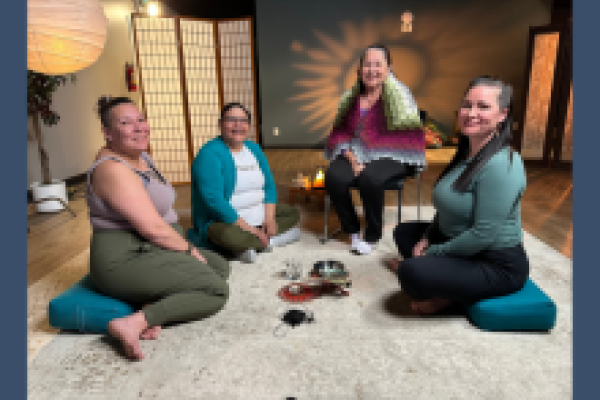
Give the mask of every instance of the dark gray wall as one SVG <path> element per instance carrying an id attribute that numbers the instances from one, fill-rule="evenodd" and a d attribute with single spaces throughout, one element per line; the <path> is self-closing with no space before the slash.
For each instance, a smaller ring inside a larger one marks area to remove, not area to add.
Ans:
<path id="1" fill-rule="evenodd" d="M 369 0 L 256 0 L 257 49 L 260 68 L 259 78 L 262 121 L 262 144 L 267 147 L 313 147 L 318 145 L 328 133 L 342 92 L 354 83 L 358 58 L 362 48 L 374 42 L 382 42 L 392 50 L 393 70 L 397 77 L 411 88 L 420 108 L 425 110 L 446 129 L 451 127 L 464 89 L 471 78 L 483 74 L 498 75 L 515 88 L 514 115 L 519 115 L 522 90 L 524 82 L 526 49 L 529 27 L 549 24 L 551 8 L 546 0 Z M 412 33 L 400 33 L 400 15 L 408 9 L 415 15 Z M 273 127 L 279 128 L 279 136 L 273 134 Z"/>

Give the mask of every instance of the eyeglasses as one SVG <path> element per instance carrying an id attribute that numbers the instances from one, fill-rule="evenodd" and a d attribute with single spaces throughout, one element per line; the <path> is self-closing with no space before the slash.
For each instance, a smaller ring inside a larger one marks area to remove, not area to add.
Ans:
<path id="1" fill-rule="evenodd" d="M 245 124 L 249 124 L 250 122 L 251 121 L 247 118 L 237 117 L 225 117 L 224 120 L 227 123 L 233 124 L 236 122 L 242 123 Z"/>

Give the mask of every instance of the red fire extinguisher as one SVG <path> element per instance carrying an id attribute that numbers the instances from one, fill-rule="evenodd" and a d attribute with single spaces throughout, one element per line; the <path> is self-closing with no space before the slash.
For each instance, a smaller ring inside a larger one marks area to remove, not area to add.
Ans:
<path id="1" fill-rule="evenodd" d="M 126 63 L 126 81 L 128 89 L 129 92 L 133 92 L 137 91 L 137 84 L 135 80 L 135 73 L 133 65 L 129 63 Z"/>

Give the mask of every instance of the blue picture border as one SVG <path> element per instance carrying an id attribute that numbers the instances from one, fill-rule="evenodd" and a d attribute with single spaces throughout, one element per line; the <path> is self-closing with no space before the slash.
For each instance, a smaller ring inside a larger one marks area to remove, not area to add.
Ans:
<path id="1" fill-rule="evenodd" d="M 573 321 L 574 399 L 590 399 L 597 390 L 597 362 L 600 358 L 600 348 L 597 337 L 600 332 L 595 284 L 600 281 L 600 268 L 597 264 L 598 238 L 597 231 L 600 200 L 597 175 L 600 146 L 600 130 L 597 116 L 600 96 L 598 69 L 600 56 L 597 50 L 597 17 L 600 13 L 600 3 L 587 0 L 574 1 L 574 94 L 574 126 L 575 135 L 573 179 L 574 184 L 573 285 Z M 27 149 L 26 142 L 26 1 L 9 1 L 3 4 L 0 31 L 5 57 L 0 67 L 3 77 L 3 94 L 0 98 L 4 130 L 0 150 L 0 169 L 3 173 L 4 190 L 0 201 L 3 207 L 4 222 L 1 226 L 0 233 L 4 253 L 2 289 L 0 293 L 0 302 L 4 305 L 2 337 L 0 341 L 1 367 L 3 379 L 2 398 L 25 399 L 27 392 L 27 330 L 26 326 L 27 282 L 27 210 L 25 193 Z"/>
<path id="2" fill-rule="evenodd" d="M 27 392 L 27 296 L 27 213 L 26 190 L 27 176 L 26 58 L 27 1 L 9 1 L 3 3 L 0 24 L 0 35 L 4 56 L 0 68 L 2 75 L 2 94 L 0 98 L 0 112 L 2 116 L 2 143 L 0 147 L 0 170 L 2 174 L 3 189 L 0 197 L 3 213 L 3 221 L 0 232 L 3 253 L 2 262 L 3 278 L 0 293 L 0 304 L 4 305 L 0 346 L 0 368 L 2 372 L 2 398 L 11 399 L 25 399 Z"/>
<path id="3" fill-rule="evenodd" d="M 574 399 L 589 399 L 597 397 L 598 387 L 598 360 L 600 360 L 600 348 L 598 340 L 600 322 L 596 295 L 600 292 L 596 286 L 600 281 L 600 267 L 597 262 L 599 245 L 597 232 L 599 220 L 600 190 L 597 177 L 600 142 L 600 130 L 598 124 L 600 90 L 598 68 L 600 64 L 600 56 L 597 50 L 597 17 L 600 12 L 600 3 L 586 0 L 574 1 L 573 46 L 573 117 L 574 144 L 573 165 L 573 300 L 573 363 Z"/>

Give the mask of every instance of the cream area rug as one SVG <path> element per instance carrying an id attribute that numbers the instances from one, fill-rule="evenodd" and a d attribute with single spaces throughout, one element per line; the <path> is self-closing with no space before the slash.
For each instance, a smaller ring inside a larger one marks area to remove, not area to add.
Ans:
<path id="1" fill-rule="evenodd" d="M 166 328 L 157 341 L 144 341 L 141 346 L 147 357 L 141 362 L 130 362 L 122 357 L 113 341 L 100 335 L 56 332 L 48 327 L 45 309 L 48 300 L 86 273 L 88 255 L 86 251 L 28 289 L 29 309 L 28 322 L 30 346 L 28 376 L 29 399 L 284 399 L 288 397 L 309 399 L 572 399 L 572 261 L 526 233 L 524 243 L 531 262 L 531 277 L 558 305 L 557 326 L 550 333 L 494 333 L 478 330 L 462 314 L 418 318 L 407 312 L 407 303 L 396 278 L 382 266 L 381 259 L 397 254 L 391 235 L 397 215 L 393 209 L 385 209 L 385 236 L 370 256 L 356 256 L 348 252 L 348 244 L 334 240 L 323 246 L 313 233 L 304 232 L 300 241 L 269 253 L 260 254 L 256 264 L 249 265 L 231 262 L 232 272 L 229 281 L 231 296 L 223 311 L 208 319 Z M 349 297 L 321 297 L 303 305 L 284 303 L 276 293 L 287 281 L 281 274 L 288 258 L 301 259 L 305 273 L 318 260 L 335 259 L 343 262 L 350 271 L 353 282 Z M 274 335 L 282 313 L 291 308 L 314 311 L 315 323 L 282 328 Z M 416 207 L 402 207 L 403 219 L 416 219 Z M 432 207 L 422 207 L 422 219 L 432 218 Z"/>

